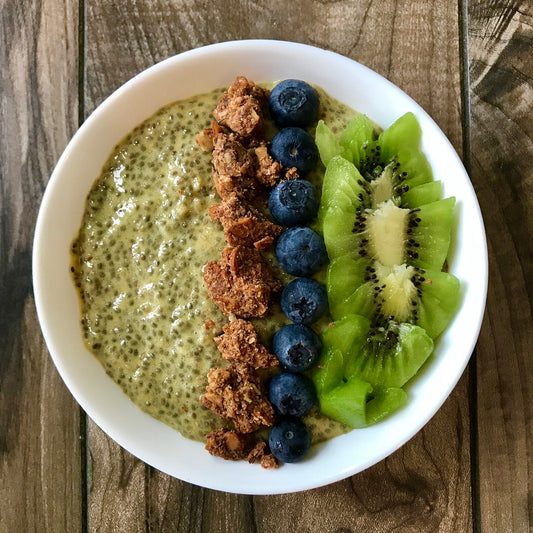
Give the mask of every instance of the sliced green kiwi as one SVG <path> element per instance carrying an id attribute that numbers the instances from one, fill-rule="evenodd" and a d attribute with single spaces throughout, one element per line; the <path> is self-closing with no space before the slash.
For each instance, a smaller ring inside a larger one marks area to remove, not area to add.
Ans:
<path id="1" fill-rule="evenodd" d="M 401 387 L 415 375 L 433 351 L 433 339 L 441 333 L 451 320 L 459 299 L 459 282 L 454 276 L 441 271 L 449 248 L 455 198 L 440 200 L 441 184 L 433 180 L 430 164 L 420 149 L 421 129 L 414 115 L 408 112 L 377 137 L 371 122 L 362 114 L 352 120 L 339 139 L 323 124 L 316 131 L 320 135 L 321 155 L 326 166 L 319 217 L 330 262 L 327 275 L 327 286 L 330 311 L 335 323 L 323 333 L 324 349 L 320 363 L 312 374 L 323 413 L 352 427 L 363 427 L 380 419 L 405 403 L 407 394 Z"/>
<path id="2" fill-rule="evenodd" d="M 420 185 L 411 187 L 407 191 L 403 192 L 402 197 L 401 207 L 411 208 L 420 206 L 437 201 L 441 198 L 441 181 L 431 181 Z"/>
<path id="3" fill-rule="evenodd" d="M 411 187 L 432 181 L 432 171 L 427 159 L 420 149 L 421 128 L 414 114 L 409 112 L 400 117 L 388 128 L 381 133 L 377 140 L 369 142 L 363 146 L 364 154 L 357 165 L 362 175 L 370 179 L 374 178 L 379 171 L 393 162 L 398 175 Z"/>
<path id="4" fill-rule="evenodd" d="M 403 264 L 386 267 L 377 262 L 364 258 L 354 258 L 343 256 L 332 261 L 328 267 L 327 276 L 327 286 L 329 306 L 332 317 L 336 320 L 350 314 L 359 314 L 367 317 L 374 326 L 386 326 L 390 320 L 413 323 L 425 329 L 430 338 L 435 338 L 443 332 L 452 319 L 459 300 L 459 282 L 455 276 L 446 272 L 425 270 Z"/>
<path id="5" fill-rule="evenodd" d="M 382 203 L 376 210 L 368 210 L 358 209 L 353 216 L 350 208 L 333 206 L 326 209 L 322 222 L 324 239 L 330 260 L 345 255 L 353 257 L 367 257 L 375 260 L 386 266 L 400 265 L 404 263 L 424 269 L 441 270 L 449 248 L 455 198 L 451 197 L 412 209 L 399 208 L 391 201 Z M 349 220 L 354 220 L 350 227 Z"/>
<path id="6" fill-rule="evenodd" d="M 344 359 L 343 354 L 340 349 L 334 348 L 324 348 L 319 364 L 310 371 L 310 375 L 314 383 L 316 391 L 318 395 L 325 393 L 332 389 L 342 382 L 344 377 Z"/>
<path id="7" fill-rule="evenodd" d="M 327 166 L 333 157 L 338 156 L 346 155 L 345 149 L 337 139 L 335 135 L 331 130 L 324 122 L 323 120 L 320 120 L 317 125 L 315 135 L 315 142 L 318 148 L 320 158 L 325 167 Z"/>
<path id="8" fill-rule="evenodd" d="M 433 349 L 433 342 L 422 329 L 414 325 L 391 323 L 388 328 L 373 328 L 369 319 L 358 315 L 349 315 L 337 321 L 327 329 L 324 338 L 324 350 L 319 363 L 313 373 L 312 378 L 315 384 L 321 412 L 326 415 L 351 427 L 363 427 L 379 420 L 400 407 L 406 402 L 407 394 L 400 388 L 416 374 Z"/>
<path id="9" fill-rule="evenodd" d="M 354 345 L 354 349 L 350 353 L 350 358 L 345 364 L 345 372 L 350 375 L 354 374 L 378 388 L 401 387 L 411 379 L 419 370 L 433 350 L 433 342 L 422 327 L 411 324 L 399 324 L 391 321 L 386 328 L 374 328 L 369 331 L 365 341 Z"/>
<path id="10" fill-rule="evenodd" d="M 349 379 L 318 395 L 320 409 L 323 414 L 352 428 L 363 428 L 375 423 L 384 418 L 404 405 L 407 400 L 407 393 L 401 388 L 391 387 L 374 391 L 371 385 L 354 374 Z"/>
<path id="11" fill-rule="evenodd" d="M 388 388 L 376 390 L 373 393 L 373 398 L 366 404 L 366 421 L 367 425 L 373 424 L 377 422 L 400 408 L 407 403 L 407 394 L 404 389 L 396 387 L 388 387 Z"/>
<path id="12" fill-rule="evenodd" d="M 407 112 L 399 118 L 379 135 L 378 143 L 381 145 L 381 155 L 385 160 L 393 158 L 401 150 L 405 148 L 419 148 L 422 134 L 421 128 L 415 116 L 412 112 Z"/>
<path id="13" fill-rule="evenodd" d="M 397 206 L 413 208 L 440 199 L 440 182 L 431 182 L 420 184 L 415 184 L 403 177 L 402 173 L 398 171 L 398 163 L 392 162 L 383 168 L 379 166 L 374 169 L 376 173 L 370 181 L 365 180 L 355 165 L 343 157 L 338 155 L 331 158 L 327 166 L 323 185 L 319 219 L 323 220 L 325 210 L 331 207 L 349 207 L 349 210 L 360 209 L 376 209 L 380 204 L 390 200 Z M 354 193 L 348 195 L 352 205 L 346 206 L 346 188 Z"/>
<path id="14" fill-rule="evenodd" d="M 356 258 L 347 255 L 334 258 L 328 265 L 326 277 L 326 282 L 329 310 L 333 319 L 337 320 L 348 314 L 361 314 L 358 309 L 352 309 L 348 310 L 344 302 L 355 290 L 365 283 L 368 271 L 372 264 L 372 262 L 366 258 Z"/>
<path id="15" fill-rule="evenodd" d="M 408 178 L 399 170 L 400 166 L 397 162 L 392 161 L 383 168 L 379 166 L 374 169 L 374 175 L 367 187 L 368 195 L 365 203 L 359 204 L 365 207 L 377 208 L 381 203 L 392 200 L 394 204 L 400 207 L 417 207 L 440 199 L 441 187 L 440 182 L 430 181 L 425 181 L 419 178 Z"/>
<path id="16" fill-rule="evenodd" d="M 366 193 L 364 180 L 354 165 L 341 156 L 336 156 L 332 158 L 327 166 L 323 181 L 321 199 L 318 217 L 319 221 L 322 222 L 326 211 L 329 207 L 334 206 L 355 214 L 357 208 L 360 204 Z"/>
<path id="17" fill-rule="evenodd" d="M 370 143 L 374 141 L 376 137 L 373 125 L 365 114 L 359 114 L 348 123 L 340 138 L 339 143 L 344 148 L 354 164 L 359 167 L 362 158 L 366 156 L 366 151 L 365 147 Z"/>
<path id="18" fill-rule="evenodd" d="M 373 389 L 370 384 L 354 375 L 349 379 L 345 381 L 341 381 L 337 386 L 318 394 L 318 398 L 320 409 L 323 414 L 352 428 L 361 428 L 367 426 L 366 408 L 369 396 Z"/>
<path id="19" fill-rule="evenodd" d="M 348 315 L 337 323 L 351 323 L 353 329 L 358 331 L 359 335 L 355 337 L 349 350 L 343 353 L 344 373 L 344 378 L 349 379 L 352 375 L 356 375 L 361 379 L 368 382 L 374 387 L 380 389 L 390 387 L 401 387 L 415 375 L 431 353 L 433 348 L 433 341 L 421 327 L 411 324 L 403 324 L 392 321 L 385 327 L 374 327 L 368 318 L 358 315 Z M 339 334 L 336 338 L 339 343 L 345 343 L 339 329 Z M 337 349 L 336 344 L 329 344 L 330 349 Z"/>
<path id="20" fill-rule="evenodd" d="M 318 123 L 316 134 L 316 140 L 322 162 L 327 166 L 334 156 L 341 156 L 350 161 L 354 164 L 367 181 L 371 182 L 378 177 L 387 166 L 393 166 L 395 173 L 393 179 L 395 188 L 399 189 L 402 181 L 404 190 L 432 181 L 432 175 L 431 168 L 427 159 L 420 149 L 421 130 L 415 115 L 407 112 L 377 137 L 372 122 L 364 115 L 360 114 L 350 121 L 338 139 L 322 120 Z"/>
<path id="21" fill-rule="evenodd" d="M 354 343 L 363 337 L 366 333 L 370 324 L 368 320 L 364 319 L 353 320 L 350 316 L 345 319 L 339 320 L 325 329 L 322 334 L 322 339 L 323 345 L 326 351 L 335 350 L 339 350 L 344 354 L 348 353 L 351 349 Z"/>
<path id="22" fill-rule="evenodd" d="M 343 382 L 355 374 L 376 388 L 401 387 L 415 375 L 432 351 L 433 341 L 421 327 L 411 324 L 402 324 L 392 321 L 385 327 L 375 327 L 368 318 L 352 313 L 335 322 L 327 329 L 327 336 L 324 340 L 324 350 L 319 365 L 321 371 L 328 366 L 326 361 L 336 349 L 342 354 Z M 333 360 L 335 365 L 339 365 L 342 361 L 338 358 Z M 340 373 L 337 368 L 335 375 L 339 377 Z"/>
<path id="23" fill-rule="evenodd" d="M 378 143 L 381 147 L 381 158 L 386 161 L 393 159 L 401 150 L 418 150 L 420 147 L 420 142 L 422 138 L 422 130 L 418 121 L 413 113 L 409 112 L 403 115 L 394 122 L 385 130 L 381 132 L 378 139 Z"/>

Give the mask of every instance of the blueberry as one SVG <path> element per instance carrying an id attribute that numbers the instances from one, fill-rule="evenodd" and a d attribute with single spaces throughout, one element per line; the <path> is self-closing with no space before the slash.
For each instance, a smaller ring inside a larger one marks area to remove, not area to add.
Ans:
<path id="1" fill-rule="evenodd" d="M 269 436 L 269 446 L 272 453 L 280 462 L 291 463 L 296 462 L 302 459 L 310 449 L 311 439 L 310 433 L 304 423 L 298 420 L 283 420 L 271 428 Z"/>
<path id="2" fill-rule="evenodd" d="M 316 403 L 316 396 L 314 386 L 310 379 L 302 374 L 287 373 L 285 372 L 277 375 L 270 380 L 269 393 L 269 399 L 275 410 L 279 414 L 285 416 L 300 417 L 306 415 Z"/>
<path id="3" fill-rule="evenodd" d="M 319 319 L 324 313 L 327 307 L 327 294 L 324 286 L 311 279 L 305 278 L 297 278 L 284 287 L 281 297 L 281 307 L 286 316 L 294 323 L 308 325 L 313 323 Z"/>
<path id="4" fill-rule="evenodd" d="M 312 329 L 302 325 L 296 324 L 289 324 L 279 329 L 273 337 L 273 350 L 283 367 L 292 372 L 302 372 L 310 368 L 317 360 L 322 348 L 322 343 L 319 337 Z"/>
<path id="5" fill-rule="evenodd" d="M 309 181 L 300 179 L 292 179 L 278 184 L 272 191 L 269 198 L 269 210 L 276 221 L 281 224 L 287 226 L 293 226 L 304 225 L 316 216 L 318 209 L 318 201 L 315 187 Z"/>
<path id="6" fill-rule="evenodd" d="M 269 107 L 271 115 L 278 127 L 297 126 L 304 128 L 310 125 L 317 120 L 319 108 L 319 98 L 315 89 L 310 85 L 303 81 L 293 79 L 289 79 L 281 82 L 273 89 L 269 98 Z"/>
<path id="7" fill-rule="evenodd" d="M 286 230 L 279 238 L 276 247 L 276 256 L 281 268 L 291 275 L 302 277 L 309 277 L 327 263 L 327 253 L 322 237 L 308 227 L 294 227 Z"/>
<path id="8" fill-rule="evenodd" d="M 281 129 L 272 140 L 270 149 L 271 155 L 285 167 L 288 168 L 296 167 L 300 175 L 303 176 L 312 170 L 316 166 L 318 158 L 318 150 L 312 136 L 303 129 L 294 127 Z"/>

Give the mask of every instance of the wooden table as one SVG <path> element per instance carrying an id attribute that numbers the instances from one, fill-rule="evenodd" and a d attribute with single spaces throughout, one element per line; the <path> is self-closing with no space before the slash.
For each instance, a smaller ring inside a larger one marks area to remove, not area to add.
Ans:
<path id="1" fill-rule="evenodd" d="M 531 0 L 431 0 L 272 0 L 265 2 L 250 0 L 2 0 L 0 4 L 0 533 L 99 531 L 290 532 L 332 532 L 445 531 L 524 532 L 533 530 L 533 335 L 531 307 L 533 268 L 531 237 L 533 225 L 533 11 Z M 281 496 L 253 497 L 214 492 L 170 478 L 134 458 L 107 437 L 84 414 L 61 382 L 43 342 L 34 308 L 31 274 L 31 255 L 34 226 L 44 188 L 63 148 L 87 115 L 116 88 L 138 72 L 171 55 L 209 43 L 244 38 L 268 38 L 292 40 L 330 49 L 359 61 L 387 77 L 418 101 L 440 125 L 462 157 L 476 190 L 485 219 L 490 257 L 490 282 L 486 314 L 477 347 L 467 371 L 443 407 L 419 434 L 389 458 L 350 479 L 317 490 Z"/>

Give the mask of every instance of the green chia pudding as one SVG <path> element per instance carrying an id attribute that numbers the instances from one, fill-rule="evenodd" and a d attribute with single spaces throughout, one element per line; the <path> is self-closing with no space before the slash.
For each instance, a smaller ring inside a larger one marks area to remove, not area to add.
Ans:
<path id="1" fill-rule="evenodd" d="M 107 373 L 136 405 L 155 418 L 177 430 L 187 438 L 204 441 L 207 433 L 224 425 L 223 420 L 201 405 L 199 398 L 205 391 L 208 370 L 215 366 L 226 366 L 213 340 L 228 320 L 208 297 L 202 274 L 203 265 L 220 257 L 225 241 L 221 226 L 207 215 L 208 208 L 219 200 L 211 178 L 211 156 L 196 145 L 195 135 L 211 124 L 211 114 L 223 92 L 219 89 L 164 107 L 137 127 L 116 146 L 90 191 L 79 233 L 72 245 L 72 272 L 81 300 L 81 321 L 85 342 Z M 334 132 L 340 132 L 354 115 L 354 111 L 317 89 L 320 95 L 321 109 L 320 118 L 325 120 Z M 316 409 L 304 419 L 315 443 L 346 431 L 343 426 L 319 415 Z M 275 305 L 267 318 L 252 320 L 267 348 L 274 332 L 288 321 Z M 307 177 L 320 189 L 323 167 Z M 286 283 L 289 278 L 276 266 L 271 252 L 268 257 L 278 276 Z"/>

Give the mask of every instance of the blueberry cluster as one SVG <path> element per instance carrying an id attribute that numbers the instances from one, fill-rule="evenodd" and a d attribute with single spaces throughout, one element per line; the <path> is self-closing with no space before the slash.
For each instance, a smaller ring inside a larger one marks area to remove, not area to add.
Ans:
<path id="1" fill-rule="evenodd" d="M 314 219 L 318 210 L 318 200 L 315 187 L 307 180 L 299 178 L 282 182 L 273 189 L 269 198 L 269 208 L 274 220 L 287 228 L 278 240 L 276 248 L 276 257 L 282 269 L 297 278 L 284 287 L 281 298 L 281 309 L 293 323 L 283 327 L 273 337 L 273 350 L 284 370 L 270 381 L 269 398 L 280 421 L 271 429 L 269 443 L 272 453 L 282 462 L 294 462 L 299 460 L 308 452 L 311 442 L 309 431 L 301 420 L 317 402 L 315 390 L 312 381 L 302 373 L 314 366 L 319 356 L 322 346 L 320 338 L 309 326 L 318 320 L 326 311 L 327 299 L 325 288 L 310 277 L 323 267 L 328 260 L 323 238 L 306 225 Z M 318 153 L 313 137 L 304 129 L 314 123 L 318 118 L 319 100 L 316 91 L 308 84 L 299 80 L 284 80 L 273 89 L 269 101 L 270 112 L 275 124 L 282 128 L 271 142 L 271 155 L 286 168 L 296 168 L 299 176 L 305 176 L 317 165 Z"/>

